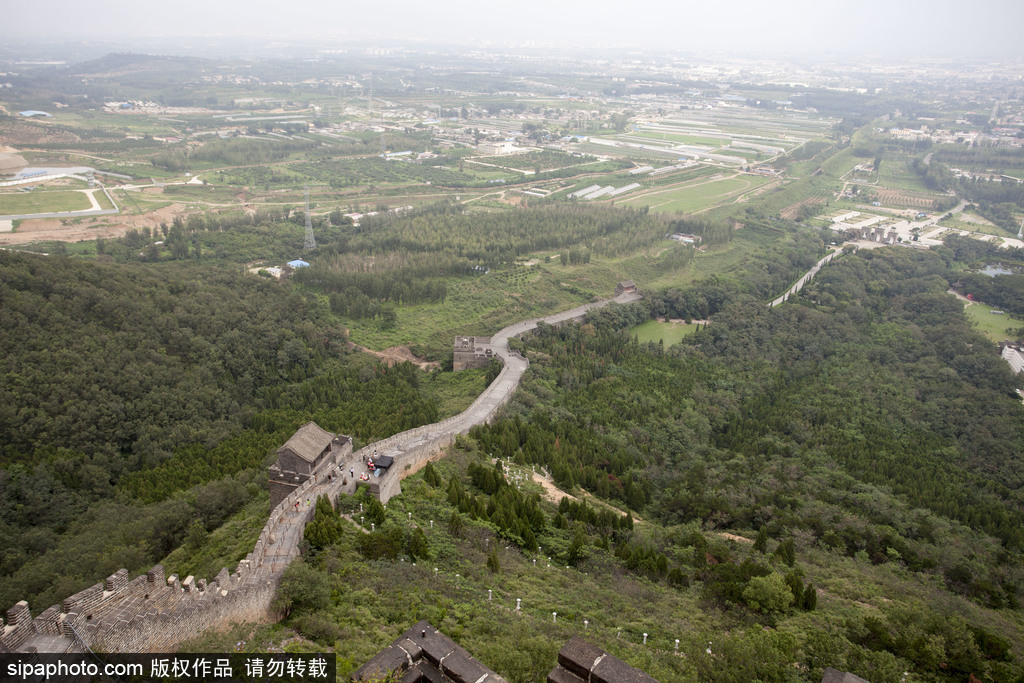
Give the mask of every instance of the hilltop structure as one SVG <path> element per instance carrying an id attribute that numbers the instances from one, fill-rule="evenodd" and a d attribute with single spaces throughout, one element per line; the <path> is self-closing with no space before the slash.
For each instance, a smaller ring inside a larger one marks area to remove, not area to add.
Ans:
<path id="1" fill-rule="evenodd" d="M 638 293 L 637 287 L 634 281 L 630 280 L 622 281 L 618 283 L 615 289 L 615 296 L 617 297 L 626 294 Z"/>

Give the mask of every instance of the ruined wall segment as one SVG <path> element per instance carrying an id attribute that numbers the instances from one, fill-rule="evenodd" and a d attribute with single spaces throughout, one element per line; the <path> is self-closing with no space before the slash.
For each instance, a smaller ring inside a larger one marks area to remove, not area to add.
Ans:
<path id="1" fill-rule="evenodd" d="M 453 371 L 486 367 L 492 359 L 498 357 L 495 349 L 491 348 L 491 339 L 486 337 L 462 336 L 456 336 L 453 351 Z"/>
<path id="2" fill-rule="evenodd" d="M 234 572 L 224 569 L 211 581 L 194 577 L 165 576 L 164 568 L 158 565 L 143 575 L 130 580 L 127 570 L 121 569 L 104 581 L 76 593 L 32 618 L 28 604 L 23 601 L 8 610 L 6 623 L 0 631 L 0 651 L 23 652 L 84 652 L 88 649 L 116 652 L 174 652 L 182 642 L 213 628 L 224 628 L 232 623 L 276 620 L 278 616 L 272 606 L 283 571 L 298 552 L 298 543 L 314 509 L 306 500 L 315 500 L 317 485 L 310 476 L 283 497 L 271 514 L 251 552 L 239 562 Z M 351 451 L 351 438 L 332 436 L 320 453 L 319 468 L 324 469 Z"/>

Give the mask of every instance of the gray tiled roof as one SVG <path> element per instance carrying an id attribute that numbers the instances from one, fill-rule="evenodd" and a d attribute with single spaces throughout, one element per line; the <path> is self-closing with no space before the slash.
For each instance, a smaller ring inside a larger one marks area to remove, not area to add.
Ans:
<path id="1" fill-rule="evenodd" d="M 312 421 L 300 427 L 279 450 L 290 450 L 299 457 L 307 461 L 312 462 L 329 446 L 335 435 L 321 428 Z"/>

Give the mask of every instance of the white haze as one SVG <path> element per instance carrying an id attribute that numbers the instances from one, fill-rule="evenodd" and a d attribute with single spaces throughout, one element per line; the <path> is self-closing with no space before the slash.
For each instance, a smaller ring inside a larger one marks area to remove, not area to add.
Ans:
<path id="1" fill-rule="evenodd" d="M 1020 36 L 1024 21 L 1024 0 L 863 0 L 844 2 L 829 0 L 717 0 L 667 2 L 648 0 L 625 2 L 562 0 L 517 0 L 509 2 L 450 0 L 443 2 L 384 0 L 359 2 L 315 0 L 268 2 L 264 0 L 178 0 L 160 3 L 131 0 L 48 0 L 43 2 L 0 0 L 0 35 L 8 39 L 113 40 L 145 48 L 145 38 L 183 37 L 182 53 L 188 52 L 188 38 L 288 42 L 329 41 L 341 48 L 348 42 L 413 40 L 434 43 L 602 48 L 607 47 L 694 52 L 794 55 L 805 54 L 959 58 L 998 57 L 1020 58 L 1024 53 Z"/>

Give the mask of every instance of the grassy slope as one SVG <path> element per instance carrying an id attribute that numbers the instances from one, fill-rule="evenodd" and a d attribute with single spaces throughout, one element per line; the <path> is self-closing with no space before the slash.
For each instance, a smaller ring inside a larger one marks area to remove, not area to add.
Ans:
<path id="1" fill-rule="evenodd" d="M 652 342 L 663 342 L 666 347 L 679 343 L 686 336 L 692 334 L 696 331 L 696 325 L 692 324 L 664 322 L 664 323 L 653 320 L 649 320 L 629 330 L 631 333 L 637 336 L 639 342 L 643 343 Z"/>
<path id="2" fill-rule="evenodd" d="M 836 660 L 799 664 L 815 646 L 815 633 L 843 631 L 850 623 L 894 609 L 939 604 L 944 612 L 966 614 L 990 631 L 1007 635 L 1024 631 L 1024 618 L 1019 611 L 985 609 L 945 591 L 936 576 L 912 573 L 897 564 L 877 565 L 815 548 L 799 552 L 796 563 L 819 590 L 815 612 L 791 611 L 767 621 L 775 626 L 766 630 L 742 610 L 724 610 L 703 599 L 701 581 L 679 590 L 626 570 L 610 552 L 589 545 L 584 562 L 570 569 L 556 555 L 568 546 L 569 531 L 550 528 L 538 538 L 545 551 L 529 556 L 499 541 L 500 572 L 493 573 L 486 568 L 486 557 L 495 538 L 488 525 L 468 520 L 460 536 L 450 534 L 446 521 L 452 512 L 443 489 L 431 489 L 417 474 L 404 482 L 405 493 L 389 502 L 387 515 L 404 527 L 420 526 L 427 535 L 432 557 L 416 562 L 364 561 L 354 548 L 355 528 L 347 525 L 343 542 L 313 562 L 329 579 L 331 600 L 316 613 L 328 626 L 303 613 L 277 626 L 211 634 L 187 647 L 214 652 L 240 640 L 249 640 L 253 652 L 294 635 L 290 627 L 298 626 L 317 643 L 296 644 L 295 648 L 321 652 L 327 646 L 337 653 L 340 676 L 359 667 L 418 619 L 426 619 L 469 650 L 472 655 L 512 681 L 541 680 L 554 665 L 558 647 L 577 634 L 663 681 L 820 680 L 823 667 Z M 748 555 L 767 562 L 746 543 L 715 533 L 704 533 L 716 555 L 727 549 L 737 562 Z M 443 479 L 462 472 L 472 456 L 459 450 L 438 464 Z M 872 663 L 860 663 L 862 676 L 869 669 L 884 680 L 908 663 L 884 658 Z M 691 527 L 667 529 L 648 521 L 636 524 L 639 538 L 687 533 Z M 693 548 L 679 546 L 678 555 L 684 565 Z M 554 504 L 542 504 L 549 519 L 555 514 Z M 523 484 L 526 490 L 541 492 L 536 484 Z M 522 599 L 522 610 L 514 611 L 516 598 Z M 674 651 L 677 637 L 681 656 Z"/>
<path id="3" fill-rule="evenodd" d="M 1024 322 L 1007 314 L 1000 315 L 991 313 L 994 308 L 983 303 L 974 303 L 966 306 L 965 311 L 977 329 L 995 342 L 1017 339 L 1017 335 L 1011 334 L 1011 330 L 1018 330 L 1024 326 Z"/>
<path id="4" fill-rule="evenodd" d="M 561 311 L 591 300 L 611 296 L 617 282 L 632 278 L 643 291 L 683 285 L 714 273 L 728 273 L 750 254 L 769 245 L 775 238 L 769 232 L 742 230 L 736 232 L 732 241 L 697 254 L 690 265 L 679 271 L 667 271 L 659 266 L 658 256 L 676 244 L 668 240 L 644 251 L 617 258 L 592 257 L 590 264 L 561 266 L 557 251 L 533 255 L 541 262 L 533 266 L 518 266 L 475 278 L 461 278 L 450 282 L 447 298 L 441 304 L 415 304 L 399 308 L 396 328 L 384 330 L 373 320 L 344 320 L 354 343 L 378 350 L 397 345 L 409 345 L 420 355 L 436 360 L 444 358 L 455 335 L 489 335 L 509 324 L 527 318 Z"/>

